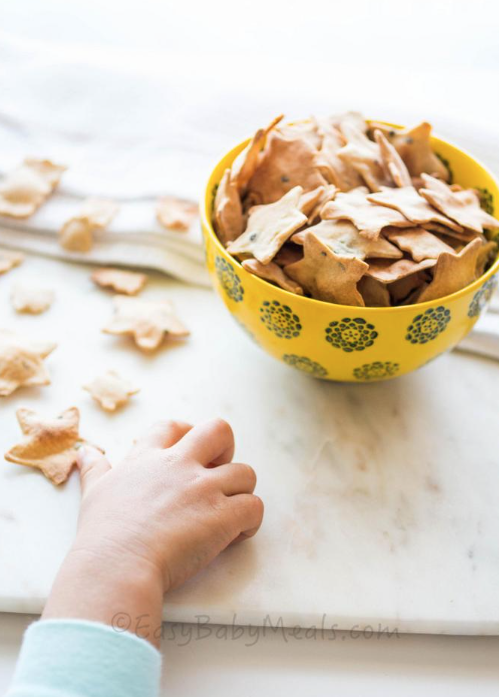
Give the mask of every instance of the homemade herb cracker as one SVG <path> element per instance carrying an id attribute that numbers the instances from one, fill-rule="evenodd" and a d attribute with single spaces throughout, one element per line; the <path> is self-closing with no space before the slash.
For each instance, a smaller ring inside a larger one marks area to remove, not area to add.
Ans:
<path id="1" fill-rule="evenodd" d="M 289 292 L 341 305 L 381 307 L 413 304 L 442 297 L 468 286 L 489 268 L 498 253 L 494 235 L 499 229 L 499 221 L 481 207 L 481 192 L 455 184 L 445 163 L 431 148 L 431 126 L 426 122 L 402 129 L 368 121 L 355 111 L 283 125 L 281 116 L 259 131 L 224 173 L 213 198 L 213 224 L 220 241 L 248 272 Z"/>

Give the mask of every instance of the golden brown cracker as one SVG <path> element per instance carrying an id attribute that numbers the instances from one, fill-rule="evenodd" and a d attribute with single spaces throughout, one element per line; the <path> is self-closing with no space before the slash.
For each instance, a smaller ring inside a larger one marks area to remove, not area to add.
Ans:
<path id="1" fill-rule="evenodd" d="M 40 386 L 50 384 L 50 378 L 43 361 L 56 347 L 56 343 L 31 340 L 21 336 L 11 331 L 0 329 L 0 396 L 8 396 L 21 386 Z"/>
<path id="2" fill-rule="evenodd" d="M 389 228 L 384 229 L 384 233 L 389 240 L 397 245 L 402 250 L 409 253 L 416 262 L 426 259 L 436 259 L 443 252 L 452 253 L 453 249 L 438 237 L 430 232 L 421 227 L 414 227 L 405 229 Z"/>
<path id="3" fill-rule="evenodd" d="M 147 282 L 147 275 L 142 273 L 107 267 L 95 269 L 91 276 L 91 280 L 97 285 L 104 288 L 108 288 L 120 294 L 131 295 L 137 295 L 143 289 Z"/>
<path id="4" fill-rule="evenodd" d="M 264 265 L 255 259 L 247 259 L 242 262 L 243 268 L 249 272 L 263 279 L 273 283 L 285 290 L 294 294 L 303 295 L 303 290 L 299 284 L 289 277 L 287 275 L 280 266 L 273 262 Z"/>
<path id="5" fill-rule="evenodd" d="M 184 232 L 190 229 L 190 228 L 199 215 L 197 203 L 171 196 L 164 196 L 159 199 L 156 209 L 156 216 L 159 223 L 166 229 Z"/>
<path id="6" fill-rule="evenodd" d="M 118 211 L 118 206 L 112 201 L 105 199 L 89 198 L 83 204 L 79 214 L 75 215 L 65 222 L 60 231 L 59 236 L 60 245 L 67 251 L 84 253 L 90 251 L 93 246 L 94 240 L 93 236 L 95 231 L 105 229 L 110 223 Z"/>
<path id="7" fill-rule="evenodd" d="M 364 262 L 354 257 L 343 257 L 336 254 L 314 234 L 310 232 L 303 243 L 304 259 L 286 267 L 287 274 L 296 281 L 316 299 L 334 303 L 356 306 L 364 306 L 364 301 L 357 288 L 357 283 L 367 271 L 368 265 Z"/>
<path id="8" fill-rule="evenodd" d="M 55 484 L 59 485 L 65 482 L 77 460 L 78 449 L 84 442 L 79 433 L 79 411 L 75 406 L 61 413 L 58 417 L 48 419 L 40 417 L 33 410 L 22 408 L 17 410 L 16 414 L 24 437 L 21 443 L 12 447 L 5 455 L 5 459 L 14 463 L 33 467 L 38 469 Z"/>
<path id="9" fill-rule="evenodd" d="M 367 197 L 369 201 L 378 205 L 387 207 L 400 213 L 414 224 L 419 225 L 431 222 L 438 223 L 454 230 L 458 232 L 462 232 L 463 228 L 459 225 L 445 216 L 441 214 L 435 209 L 411 186 L 396 188 L 385 187 L 378 193 L 371 194 Z"/>
<path id="10" fill-rule="evenodd" d="M 82 387 L 90 393 L 93 398 L 104 410 L 112 412 L 127 403 L 130 397 L 138 393 L 139 389 L 115 372 L 110 370 Z"/>
<path id="11" fill-rule="evenodd" d="M 297 186 L 286 194 L 279 200 L 273 203 L 254 207 L 249 214 L 247 227 L 244 233 L 228 245 L 228 252 L 235 255 L 250 254 L 263 264 L 269 263 L 284 243 L 290 238 L 293 233 L 307 222 L 307 218 L 299 209 L 300 198 L 303 193 L 302 187 Z"/>
<path id="12" fill-rule="evenodd" d="M 444 253 L 440 255 L 433 271 L 433 279 L 420 296 L 418 301 L 423 302 L 443 297 L 458 291 L 465 287 L 475 280 L 477 276 L 477 264 L 478 256 L 482 247 L 482 240 L 476 239 L 471 242 L 458 254 L 454 253 L 450 254 Z"/>
<path id="13" fill-rule="evenodd" d="M 146 351 L 154 350 L 160 345 L 164 338 L 182 338 L 188 336 L 190 332 L 175 314 L 172 303 L 168 300 L 145 300 L 138 298 L 121 295 L 113 297 L 115 314 L 103 330 L 106 333 L 116 335 L 131 335 L 138 347 Z"/>

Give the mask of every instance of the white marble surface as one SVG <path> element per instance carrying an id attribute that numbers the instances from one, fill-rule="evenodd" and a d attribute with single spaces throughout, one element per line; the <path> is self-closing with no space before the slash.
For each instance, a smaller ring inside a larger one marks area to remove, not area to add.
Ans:
<path id="1" fill-rule="evenodd" d="M 250 341 L 211 292 L 156 278 L 144 295 L 172 297 L 193 334 L 185 346 L 166 347 L 153 356 L 143 355 L 128 341 L 99 333 L 111 310 L 111 296 L 92 286 L 87 268 L 33 257 L 18 269 L 0 279 L 0 325 L 60 343 L 47 362 L 53 381 L 49 387 L 24 389 L 0 402 L 0 451 L 4 451 L 20 438 L 14 411 L 23 405 L 53 414 L 75 403 L 82 411 L 82 435 L 104 447 L 113 461 L 125 454 L 133 438 L 153 419 L 174 417 L 196 421 L 220 414 L 232 423 L 237 437 L 237 459 L 252 463 L 259 476 L 258 491 L 267 504 L 264 524 L 257 538 L 226 552 L 203 574 L 168 597 L 164 616 L 170 620 L 246 624 L 282 623 L 350 628 L 356 625 L 386 626 L 396 631 L 483 634 L 499 634 L 499 537 L 496 392 L 499 385 L 498 363 L 462 354 L 447 355 L 413 375 L 367 386 L 317 382 L 270 358 Z M 0 476 L 0 611 L 39 612 L 58 566 L 73 537 L 79 497 L 77 474 L 60 490 L 32 470 L 3 461 Z M 127 408 L 113 416 L 102 412 L 80 386 L 99 371 L 114 368 L 143 387 Z M 36 317 L 15 315 L 8 301 L 11 284 L 24 278 L 37 278 L 56 289 L 56 302 L 47 314 Z"/>

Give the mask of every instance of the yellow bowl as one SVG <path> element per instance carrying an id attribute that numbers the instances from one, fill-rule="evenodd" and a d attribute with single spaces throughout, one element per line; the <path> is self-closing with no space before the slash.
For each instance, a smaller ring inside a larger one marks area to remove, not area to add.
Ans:
<path id="1" fill-rule="evenodd" d="M 205 242 L 207 265 L 216 289 L 235 320 L 269 354 L 293 367 L 317 377 L 329 380 L 363 382 L 390 378 L 411 372 L 455 346 L 470 331 L 487 304 L 497 284 L 498 259 L 479 279 L 456 293 L 431 301 L 414 305 L 385 308 L 354 307 L 327 303 L 289 293 L 247 272 L 225 249 L 216 236 L 211 221 L 212 210 L 216 188 L 224 172 L 249 141 L 245 141 L 226 154 L 215 167 L 209 178 L 202 207 L 202 226 Z M 490 212 L 494 214 L 494 203 L 499 197 L 498 185 L 491 173 L 466 152 L 443 140 L 432 137 L 432 147 L 450 166 L 455 181 L 463 186 L 482 189 Z"/>

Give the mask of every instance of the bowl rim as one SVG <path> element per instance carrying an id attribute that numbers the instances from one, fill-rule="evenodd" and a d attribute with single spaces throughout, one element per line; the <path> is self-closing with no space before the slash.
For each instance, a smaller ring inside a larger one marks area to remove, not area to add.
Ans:
<path id="1" fill-rule="evenodd" d="M 357 311 L 367 311 L 374 314 L 406 312 L 409 308 L 420 308 L 424 311 L 429 308 L 450 301 L 457 300 L 469 293 L 474 292 L 494 275 L 499 269 L 499 254 L 490 268 L 471 283 L 454 293 L 421 303 L 386 307 L 354 306 L 327 302 L 292 293 L 257 276 L 248 272 L 236 258 L 229 254 L 219 239 L 212 224 L 212 180 L 214 173 L 223 161 L 235 152 L 234 159 L 251 140 L 252 136 L 242 141 L 233 147 L 222 156 L 211 170 L 204 188 L 204 195 L 200 205 L 201 223 L 220 252 L 234 263 L 243 276 L 251 276 L 253 282 L 265 289 L 271 288 L 286 298 L 308 302 L 311 307 L 315 305 L 325 308 L 340 308 L 351 313 L 353 307 Z M 464 149 L 450 141 L 444 139 L 435 134 L 431 138 L 453 148 L 479 166 L 494 182 L 499 189 L 499 181 L 489 169 L 481 162 Z M 367 119 L 368 123 L 372 121 L 396 128 L 403 128 L 403 126 L 376 119 Z M 308 119 L 297 120 L 293 123 L 307 121 Z"/>

